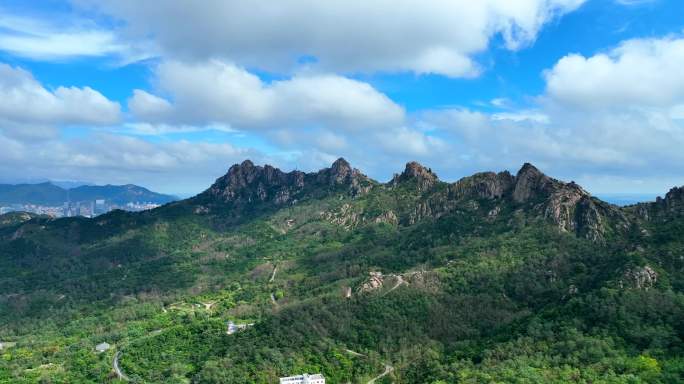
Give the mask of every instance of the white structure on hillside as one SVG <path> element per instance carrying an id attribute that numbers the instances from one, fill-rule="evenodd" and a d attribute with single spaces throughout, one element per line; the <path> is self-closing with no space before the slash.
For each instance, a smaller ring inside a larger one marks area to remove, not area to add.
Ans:
<path id="1" fill-rule="evenodd" d="M 245 324 L 236 324 L 232 321 L 229 321 L 227 325 L 227 335 L 231 335 L 237 332 L 245 329 L 254 325 L 253 323 Z"/>
<path id="2" fill-rule="evenodd" d="M 313 375 L 306 374 L 302 374 L 302 375 L 286 377 L 280 378 L 279 384 L 325 384 L 325 378 L 320 374 L 311 374 Z"/>
<path id="3" fill-rule="evenodd" d="M 107 351 L 111 347 L 109 343 L 104 342 L 95 346 L 95 350 L 99 353 L 101 353 Z"/>

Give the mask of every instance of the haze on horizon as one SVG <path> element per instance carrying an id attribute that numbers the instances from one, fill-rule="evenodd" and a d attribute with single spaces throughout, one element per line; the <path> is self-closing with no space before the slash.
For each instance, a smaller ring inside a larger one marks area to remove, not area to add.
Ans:
<path id="1" fill-rule="evenodd" d="M 131 0 L 107 1 L 78 0 L 35 3 L 8 0 L 0 6 L 0 181 L 79 180 L 100 184 L 138 184 L 160 192 L 189 196 L 206 188 L 232 165 L 248 158 L 256 163 L 309 171 L 324 168 L 340 155 L 374 179 L 385 181 L 412 159 L 431 167 L 444 180 L 450 181 L 481 171 L 517 170 L 523 162 L 531 162 L 553 177 L 576 181 L 594 194 L 663 194 L 672 186 L 684 185 L 684 74 L 679 67 L 684 60 L 684 3 L 672 0 L 631 0 L 401 1 L 379 0 L 355 4 L 344 1 L 207 1 L 183 13 L 183 0 L 151 5 Z"/>

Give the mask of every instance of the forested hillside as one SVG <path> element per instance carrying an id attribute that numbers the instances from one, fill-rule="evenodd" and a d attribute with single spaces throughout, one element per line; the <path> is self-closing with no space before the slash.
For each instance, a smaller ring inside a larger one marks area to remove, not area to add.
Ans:
<path id="1" fill-rule="evenodd" d="M 0 343 L 0 383 L 66 382 L 273 383 L 282 375 L 323 372 L 329 383 L 364 383 L 383 374 L 376 383 L 672 383 L 684 381 L 684 191 L 676 188 L 654 203 L 619 208 L 595 198 L 577 184 L 555 180 L 528 163 L 515 174 L 484 172 L 451 183 L 442 182 L 430 169 L 413 162 L 386 184 L 371 180 L 341 158 L 330 167 L 314 173 L 288 172 L 246 161 L 233 167 L 200 195 L 142 213 L 113 212 L 93 219 L 22 216 L 0 217 Z M 228 322 L 254 325 L 227 335 Z M 93 348 L 104 341 L 112 348 L 99 354 Z"/>

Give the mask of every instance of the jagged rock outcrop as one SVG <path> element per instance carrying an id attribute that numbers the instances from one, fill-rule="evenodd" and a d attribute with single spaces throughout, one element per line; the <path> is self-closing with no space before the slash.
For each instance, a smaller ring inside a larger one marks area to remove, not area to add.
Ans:
<path id="1" fill-rule="evenodd" d="M 477 211 L 480 205 L 476 200 L 501 200 L 496 206 L 481 213 L 488 222 L 496 219 L 505 204 L 527 213 L 528 219 L 541 218 L 553 222 L 560 230 L 574 233 L 593 240 L 604 239 L 610 223 L 621 229 L 628 228 L 628 220 L 618 208 L 596 199 L 574 182 L 565 183 L 547 176 L 531 164 L 525 163 L 514 177 L 508 172 L 495 173 L 491 172 L 479 173 L 448 185 L 445 190 L 435 191 L 424 200 L 416 202 L 414 207 L 404 222 L 410 225 L 428 217 L 435 218 L 460 210 L 471 212 Z M 418 177 L 425 177 L 425 170 L 409 165 L 402 176 L 395 177 L 392 183 Z M 439 181 L 435 178 L 429 178 L 431 184 L 426 183 L 418 185 L 423 188 Z"/>
<path id="2" fill-rule="evenodd" d="M 448 186 L 448 193 L 451 198 L 458 198 L 468 196 L 480 199 L 494 199 L 501 198 L 510 193 L 514 185 L 515 179 L 508 171 L 498 173 L 488 172 L 478 173 L 472 176 L 464 178 Z"/>
<path id="3" fill-rule="evenodd" d="M 414 288 L 431 291 L 436 291 L 439 286 L 439 280 L 438 275 L 433 272 L 427 271 L 415 271 L 399 274 L 389 274 L 385 275 L 380 272 L 369 272 L 369 277 L 356 289 L 360 293 L 367 293 L 380 290 L 387 294 L 397 289 L 402 286 L 413 286 Z"/>
<path id="4" fill-rule="evenodd" d="M 206 193 L 222 201 L 237 203 L 246 203 L 271 200 L 277 204 L 289 202 L 292 196 L 304 188 L 305 173 L 298 171 L 286 173 L 269 165 L 263 167 L 254 165 L 249 159 L 243 162 L 232 166 L 226 175 L 218 179 L 209 189 Z"/>
<path id="5" fill-rule="evenodd" d="M 675 187 L 670 190 L 666 195 L 664 199 L 660 198 L 656 199 L 656 204 L 660 205 L 664 210 L 672 212 L 677 211 L 682 211 L 684 208 L 684 187 Z"/>
<path id="6" fill-rule="evenodd" d="M 627 229 L 628 221 L 624 214 L 616 207 L 593 198 L 590 194 L 574 182 L 567 183 L 548 177 L 531 164 L 525 163 L 516 176 L 512 196 L 513 201 L 519 204 L 532 204 L 531 210 L 552 221 L 561 231 L 574 232 L 584 237 L 594 240 L 599 240 L 603 238 L 608 230 L 606 220 L 613 222 L 618 229 Z"/>
<path id="7" fill-rule="evenodd" d="M 618 283 L 621 288 L 643 289 L 646 290 L 653 287 L 658 282 L 658 276 L 657 272 L 647 265 L 646 266 L 627 269 L 623 274 L 622 278 Z"/>
<path id="8" fill-rule="evenodd" d="M 268 202 L 277 205 L 283 205 L 296 203 L 298 199 L 313 195 L 334 191 L 346 192 L 354 196 L 368 191 L 372 185 L 369 179 L 357 170 L 352 168 L 346 160 L 340 158 L 334 162 L 330 168 L 326 168 L 314 173 L 306 173 L 299 171 L 284 172 L 269 165 L 261 166 L 256 166 L 249 160 L 234 165 L 206 191 L 198 197 L 219 202 L 230 203 L 236 206 Z"/>
<path id="9" fill-rule="evenodd" d="M 525 163 L 515 177 L 515 183 L 512 196 L 514 201 L 518 203 L 524 203 L 533 199 L 537 199 L 541 196 L 549 195 L 551 193 L 559 187 L 560 182 L 547 176 L 541 172 L 535 167 L 529 163 Z"/>
<path id="10" fill-rule="evenodd" d="M 630 223 L 621 209 L 596 199 L 574 182 L 566 183 L 547 176 L 530 163 L 524 164 L 514 177 L 507 171 L 498 173 L 488 172 L 479 173 L 450 184 L 441 182 L 433 171 L 415 162 L 409 162 L 402 173 L 395 176 L 384 188 L 393 189 L 402 186 L 419 193 L 405 195 L 399 205 L 379 206 L 367 211 L 363 206 L 344 205 L 322 213 L 322 219 L 349 229 L 364 224 L 376 222 L 405 225 L 412 225 L 426 218 L 437 219 L 447 214 L 481 215 L 483 222 L 492 222 L 502 217 L 501 212 L 518 211 L 525 222 L 541 219 L 551 221 L 562 231 L 571 232 L 596 241 L 604 239 L 609 231 L 626 229 Z M 295 170 L 287 173 L 268 165 L 258 167 L 248 160 L 232 166 L 226 175 L 220 178 L 196 200 L 194 212 L 201 214 L 211 213 L 215 202 L 232 205 L 236 212 L 253 207 L 276 207 L 294 204 L 303 199 L 321 197 L 334 193 L 345 193 L 353 197 L 368 193 L 377 184 L 355 169 L 341 157 L 329 167 L 310 174 Z M 646 214 L 651 215 L 653 210 L 677 210 L 684 205 L 684 191 L 675 188 L 667 196 L 646 209 Z"/>
<path id="11" fill-rule="evenodd" d="M 362 218 L 359 212 L 355 210 L 351 204 L 346 203 L 333 210 L 321 212 L 321 215 L 323 219 L 331 223 L 342 227 L 346 229 L 351 229 L 357 226 L 362 222 Z"/>
<path id="12" fill-rule="evenodd" d="M 431 169 L 427 168 L 416 162 L 410 162 L 406 164 L 405 169 L 401 174 L 395 175 L 391 183 L 391 184 L 395 186 L 401 183 L 410 182 L 416 183 L 419 191 L 425 191 L 429 189 L 437 183 L 438 179 L 437 175 L 433 173 Z"/>
<path id="13" fill-rule="evenodd" d="M 324 185 L 325 184 L 332 187 L 339 186 L 347 186 L 350 192 L 354 196 L 368 192 L 372 185 L 369 183 L 369 179 L 357 169 L 351 167 L 351 165 L 343 158 L 339 158 L 328 168 L 321 170 L 315 174 L 317 183 Z"/>
<path id="14" fill-rule="evenodd" d="M 398 223 L 398 218 L 394 212 L 395 211 L 389 210 L 374 218 L 373 221 L 376 223 L 384 223 L 388 224 L 395 225 Z"/>
<path id="15" fill-rule="evenodd" d="M 674 187 L 666 194 L 664 198 L 658 197 L 655 202 L 647 203 L 640 203 L 627 208 L 628 210 L 632 212 L 640 219 L 648 221 L 666 219 L 672 217 L 684 215 L 684 187 Z"/>

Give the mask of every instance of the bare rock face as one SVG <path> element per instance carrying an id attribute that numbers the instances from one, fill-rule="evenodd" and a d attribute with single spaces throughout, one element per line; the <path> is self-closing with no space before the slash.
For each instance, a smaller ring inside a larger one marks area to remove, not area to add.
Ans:
<path id="1" fill-rule="evenodd" d="M 455 198 L 466 196 L 482 199 L 496 199 L 501 198 L 510 193 L 514 183 L 514 178 L 508 171 L 498 173 L 488 172 L 480 173 L 462 179 L 448 186 L 448 190 L 450 197 Z"/>
<path id="2" fill-rule="evenodd" d="M 318 173 L 318 177 L 319 181 L 326 182 L 329 184 L 334 185 L 347 183 L 353 181 L 355 175 L 358 174 L 358 170 L 352 169 L 349 163 L 343 158 L 339 158 L 334 162 L 330 168 L 323 170 Z"/>
<path id="3" fill-rule="evenodd" d="M 388 294 L 393 291 L 403 286 L 410 286 L 414 288 L 432 292 L 438 291 L 440 284 L 437 273 L 426 271 L 414 271 L 401 274 L 392 274 L 384 275 L 380 272 L 369 272 L 369 277 L 358 289 L 358 293 L 369 293 L 375 291 L 382 290 L 384 294 Z"/>
<path id="4" fill-rule="evenodd" d="M 545 175 L 530 163 L 525 163 L 515 177 L 515 184 L 512 197 L 515 202 L 519 203 L 523 203 L 540 196 L 547 195 L 557 188 L 559 182 Z"/>
<path id="5" fill-rule="evenodd" d="M 670 190 L 666 195 L 664 199 L 657 198 L 656 202 L 662 205 L 666 211 L 679 211 L 684 210 L 684 187 L 675 187 Z"/>
<path id="6" fill-rule="evenodd" d="M 382 272 L 369 272 L 369 278 L 360 286 L 359 291 L 362 292 L 370 292 L 382 288 L 384 282 L 384 278 Z"/>
<path id="7" fill-rule="evenodd" d="M 395 211 L 389 210 L 376 217 L 374 220 L 375 223 L 384 223 L 388 224 L 395 225 L 398 223 L 398 218 L 394 212 Z"/>
<path id="8" fill-rule="evenodd" d="M 645 203 L 639 203 L 626 209 L 630 211 L 639 219 L 647 221 L 656 221 L 684 215 L 684 187 L 674 187 L 666 194 L 664 198 L 658 197 L 655 202 Z"/>
<path id="9" fill-rule="evenodd" d="M 269 165 L 261 166 L 254 165 L 250 160 L 246 160 L 242 163 L 233 165 L 224 176 L 220 178 L 206 191 L 202 195 L 210 197 L 214 200 L 239 205 L 245 205 L 260 202 L 269 202 L 279 205 L 295 203 L 297 199 L 308 193 L 312 194 L 335 190 L 345 191 L 353 195 L 366 192 L 371 184 L 368 178 L 357 170 L 352 168 L 346 160 L 340 158 L 329 167 L 314 173 L 306 173 L 299 171 L 294 171 L 286 173 Z"/>
<path id="10" fill-rule="evenodd" d="M 579 203 L 585 205 L 591 209 L 589 194 L 587 193 L 578 186 L 574 184 L 570 184 L 563 188 L 559 188 L 553 191 L 547 199 L 544 205 L 544 215 L 556 223 L 561 230 L 568 231 L 575 231 L 580 224 L 576 214 Z"/>
<path id="11" fill-rule="evenodd" d="M 295 193 L 304 187 L 304 173 L 297 171 L 285 173 L 269 165 L 263 167 L 254 165 L 250 160 L 246 160 L 242 163 L 234 165 L 229 169 L 227 174 L 216 181 L 207 192 L 214 197 L 226 202 L 243 203 L 272 200 L 278 204 L 288 202 Z"/>
<path id="12" fill-rule="evenodd" d="M 324 213 L 324 219 L 347 228 L 370 222 L 384 222 L 392 224 L 411 225 L 425 219 L 437 219 L 448 214 L 482 215 L 482 219 L 490 222 L 498 219 L 503 211 L 515 210 L 525 215 L 525 221 L 543 219 L 552 222 L 562 231 L 573 233 L 597 241 L 605 239 L 607 233 L 615 228 L 627 229 L 629 221 L 622 210 L 596 199 L 574 182 L 566 183 L 547 176 L 530 163 L 524 164 L 514 177 L 508 172 L 487 172 L 479 173 L 450 184 L 441 183 L 434 172 L 416 162 L 409 162 L 402 173 L 394 177 L 385 187 L 394 188 L 402 185 L 418 192 L 420 196 L 408 195 L 413 205 L 386 210 L 369 218 L 362 210 L 344 206 L 337 210 Z M 248 160 L 231 167 L 226 175 L 218 179 L 214 185 L 198 197 L 195 203 L 213 211 L 214 202 L 230 203 L 238 214 L 259 204 L 263 207 L 278 207 L 295 204 L 304 198 L 320 198 L 334 194 L 344 193 L 354 197 L 366 193 L 377 184 L 355 169 L 341 157 L 329 167 L 313 173 L 294 171 L 287 173 L 270 166 L 257 166 Z M 642 209 L 652 216 L 654 210 L 667 211 L 684 210 L 684 189 L 673 189 L 665 198 Z M 497 200 L 493 205 L 482 200 Z"/>
<path id="13" fill-rule="evenodd" d="M 658 279 L 658 273 L 649 266 L 645 266 L 643 267 L 637 267 L 626 270 L 623 275 L 619 283 L 621 288 L 625 288 L 625 286 L 629 288 L 647 290 L 655 285 Z"/>
<path id="14" fill-rule="evenodd" d="M 516 176 L 512 196 L 513 201 L 519 204 L 533 204 L 532 213 L 536 212 L 556 224 L 561 231 L 572 232 L 595 241 L 601 240 L 604 236 L 608 224 L 605 220 L 611 220 L 620 228 L 626 228 L 628 220 L 620 210 L 608 204 L 592 198 L 590 194 L 574 182 L 565 183 L 546 176 L 531 164 L 525 163 Z"/>
<path id="15" fill-rule="evenodd" d="M 400 175 L 396 175 L 391 182 L 392 185 L 397 185 L 404 182 L 415 182 L 418 186 L 418 191 L 425 191 L 429 189 L 437 183 L 438 179 L 437 175 L 433 173 L 431 169 L 427 168 L 416 162 L 407 163 L 404 171 Z"/>
<path id="16" fill-rule="evenodd" d="M 676 215 L 684 213 L 684 187 L 674 187 L 665 196 L 664 198 L 658 197 L 655 203 L 648 204 L 644 204 L 644 206 L 650 205 L 651 216 L 655 217 Z"/>
<path id="17" fill-rule="evenodd" d="M 362 222 L 362 218 L 359 212 L 355 211 L 353 206 L 347 203 L 346 203 L 334 210 L 321 212 L 322 218 L 332 224 L 338 225 L 346 229 L 351 229 L 357 226 Z"/>

